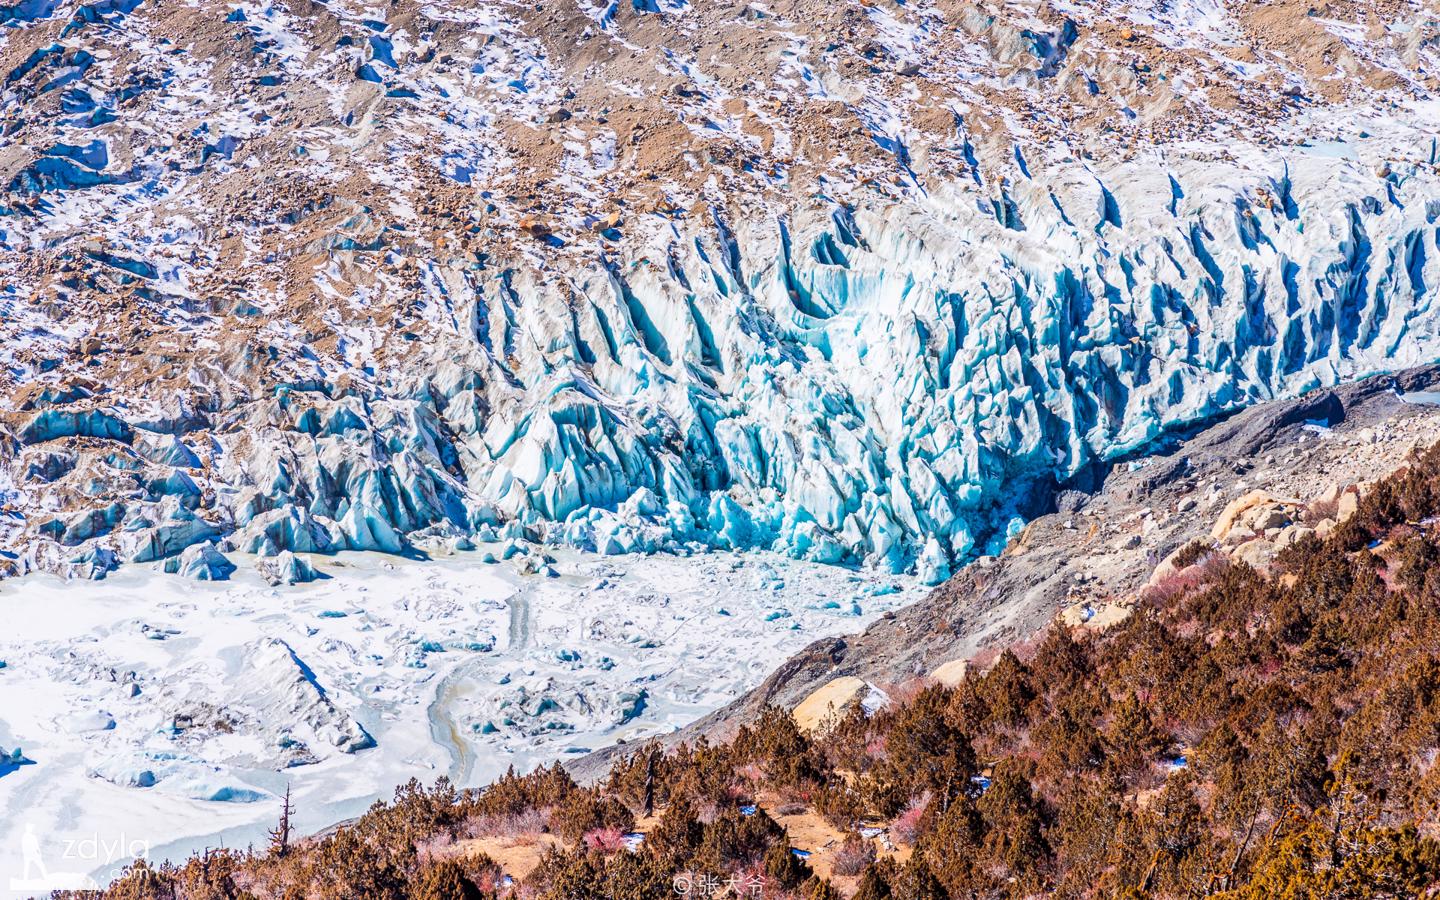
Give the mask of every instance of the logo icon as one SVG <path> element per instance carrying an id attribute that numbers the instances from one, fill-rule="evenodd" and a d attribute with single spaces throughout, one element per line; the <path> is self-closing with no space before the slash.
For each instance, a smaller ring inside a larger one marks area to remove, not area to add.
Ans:
<path id="1" fill-rule="evenodd" d="M 82 873 L 50 872 L 45 862 L 40 840 L 33 823 L 27 823 L 21 839 L 21 848 L 23 860 L 23 878 L 10 877 L 8 886 L 10 891 L 18 893 L 33 892 L 47 892 L 61 890 L 97 890 L 99 886 L 93 879 Z"/>

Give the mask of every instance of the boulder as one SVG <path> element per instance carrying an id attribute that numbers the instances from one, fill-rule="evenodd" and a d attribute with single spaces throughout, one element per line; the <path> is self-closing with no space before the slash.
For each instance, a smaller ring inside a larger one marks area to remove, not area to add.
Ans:
<path id="1" fill-rule="evenodd" d="M 811 693 L 794 708 L 792 715 L 802 731 L 813 732 L 833 717 L 838 718 L 853 704 L 858 704 L 870 692 L 870 685 L 862 679 L 851 676 L 843 676 L 832 680 Z"/>
<path id="2" fill-rule="evenodd" d="M 1309 535 L 1315 533 L 1315 530 L 1307 526 L 1299 524 L 1291 524 L 1282 529 L 1274 541 L 1277 546 L 1281 548 L 1289 546 L 1298 542 Z"/>
<path id="3" fill-rule="evenodd" d="M 1345 522 L 1357 512 L 1358 508 L 1359 494 L 1353 491 L 1347 491 L 1340 496 L 1337 502 L 1336 517 L 1337 524 Z"/>
<path id="4" fill-rule="evenodd" d="M 1073 628 L 1081 627 L 1092 630 L 1103 630 L 1127 619 L 1134 610 L 1130 604 L 1108 603 L 1074 603 L 1062 611 L 1060 618 L 1063 624 Z"/>
<path id="5" fill-rule="evenodd" d="M 1103 630 L 1123 622 L 1133 614 L 1134 607 L 1128 604 L 1112 603 L 1106 603 L 1100 607 L 1085 625 L 1085 627 L 1094 630 Z"/>
<path id="6" fill-rule="evenodd" d="M 964 659 L 956 659 L 941 664 L 930 673 L 930 680 L 938 684 L 953 688 L 959 685 L 963 680 L 968 668 L 968 661 Z"/>
<path id="7" fill-rule="evenodd" d="M 1291 520 L 1284 507 L 1277 505 L 1263 508 L 1256 517 L 1254 521 L 1254 527 L 1256 531 L 1267 532 L 1272 529 L 1280 529 L 1290 524 Z"/>
<path id="8" fill-rule="evenodd" d="M 1233 561 L 1245 563 L 1256 569 L 1262 569 L 1268 566 L 1277 548 L 1276 544 L 1268 540 L 1260 539 L 1246 542 L 1232 550 L 1230 556 Z"/>
<path id="9" fill-rule="evenodd" d="M 1232 501 L 1226 506 L 1212 528 L 1210 534 L 1211 538 L 1217 541 L 1223 541 L 1229 536 L 1244 514 L 1255 507 L 1274 502 L 1274 498 L 1265 491 L 1251 491 Z"/>

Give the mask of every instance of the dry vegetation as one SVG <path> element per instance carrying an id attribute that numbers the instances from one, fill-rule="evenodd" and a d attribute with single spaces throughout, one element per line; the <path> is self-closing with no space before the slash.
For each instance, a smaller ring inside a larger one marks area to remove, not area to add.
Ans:
<path id="1" fill-rule="evenodd" d="M 221 852 L 158 870 L 142 864 L 104 894 L 108 898 L 396 898 L 663 898 L 676 896 L 676 876 L 722 896 L 763 880 L 765 897 L 925 900 L 943 897 L 1390 898 L 1437 896 L 1440 848 L 1435 839 L 1440 786 L 1440 538 L 1431 525 L 1440 509 L 1440 450 L 1432 450 L 1375 488 L 1325 541 L 1311 535 L 1282 553 L 1269 576 L 1196 548 L 1164 588 L 1142 597 L 1137 615 L 1101 634 L 1058 628 L 952 687 L 930 685 L 871 717 L 852 709 L 817 736 L 804 734 L 787 713 L 772 709 L 728 744 L 685 746 L 663 756 L 647 748 L 622 762 L 595 788 L 579 787 L 559 768 L 505 778 L 484 790 L 459 792 L 443 781 L 428 791 L 413 782 L 353 824 L 327 836 L 259 853 Z M 823 819 L 846 838 L 825 856 L 826 881 L 794 852 L 783 822 L 798 814 Z M 531 846 L 546 838 L 534 869 L 513 884 L 474 840 L 508 833 Z M 630 850 L 623 838 L 653 802 L 642 845 Z M 889 824 L 883 839 L 858 837 L 864 823 Z"/>

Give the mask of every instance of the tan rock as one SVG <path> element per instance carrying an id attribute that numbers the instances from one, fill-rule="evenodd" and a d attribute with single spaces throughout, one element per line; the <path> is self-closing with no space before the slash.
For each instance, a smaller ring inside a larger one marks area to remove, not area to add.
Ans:
<path id="1" fill-rule="evenodd" d="M 1222 541 L 1229 535 L 1246 512 L 1258 506 L 1274 502 L 1274 498 L 1265 491 L 1253 490 L 1227 504 L 1211 530 L 1211 537 L 1217 541 Z"/>
<path id="2" fill-rule="evenodd" d="M 1245 542 L 1231 551 L 1230 556 L 1233 561 L 1245 563 L 1256 569 L 1261 569 L 1267 567 L 1273 557 L 1276 547 L 1275 543 L 1262 539 Z"/>
<path id="3" fill-rule="evenodd" d="M 619 209 L 612 209 L 609 213 L 596 221 L 593 226 L 593 230 L 600 231 L 616 228 L 620 225 L 623 220 L 622 214 Z"/>
<path id="4" fill-rule="evenodd" d="M 801 731 L 812 732 L 831 718 L 840 716 L 847 707 L 863 698 L 869 690 L 869 685 L 862 679 L 852 676 L 843 676 L 832 680 L 811 693 L 795 707 L 792 714 Z"/>
<path id="5" fill-rule="evenodd" d="M 1094 630 L 1104 630 L 1128 619 L 1133 613 L 1134 607 L 1128 604 L 1108 603 L 1100 607 L 1085 625 L 1085 627 Z"/>
<path id="6" fill-rule="evenodd" d="M 1354 492 L 1346 492 L 1340 496 L 1337 505 L 1336 518 L 1338 523 L 1342 523 L 1355 514 L 1358 509 L 1358 505 L 1359 495 Z"/>
<path id="7" fill-rule="evenodd" d="M 962 682 L 968 668 L 968 661 L 963 659 L 956 659 L 941 664 L 930 673 L 930 681 L 949 687 L 956 687 Z"/>
<path id="8" fill-rule="evenodd" d="M 1314 533 L 1314 529 L 1300 524 L 1292 524 L 1280 530 L 1275 540 L 1277 547 L 1284 547 L 1292 545 L 1309 535 Z"/>
<path id="9" fill-rule="evenodd" d="M 1267 532 L 1271 529 L 1280 529 L 1290 524 L 1291 519 L 1284 507 L 1277 505 L 1263 509 L 1256 518 L 1254 528 L 1258 531 Z"/>
<path id="10" fill-rule="evenodd" d="M 1112 603 L 1093 603 L 1084 602 L 1074 604 L 1064 609 L 1060 615 L 1061 622 L 1073 628 L 1081 627 L 1091 630 L 1103 630 L 1125 620 L 1132 614 L 1133 608 L 1130 604 Z"/>

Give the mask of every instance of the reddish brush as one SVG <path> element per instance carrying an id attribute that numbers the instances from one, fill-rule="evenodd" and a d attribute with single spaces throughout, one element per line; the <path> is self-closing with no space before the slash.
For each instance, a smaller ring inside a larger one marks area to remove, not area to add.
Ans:
<path id="1" fill-rule="evenodd" d="M 583 841 L 587 848 L 607 853 L 613 853 L 625 848 L 625 833 L 619 827 L 601 827 L 592 829 L 584 834 Z"/>
<path id="2" fill-rule="evenodd" d="M 758 783 L 764 780 L 765 774 L 761 766 L 754 763 L 747 763 L 736 770 L 737 774 L 742 778 L 751 783 Z"/>
<path id="3" fill-rule="evenodd" d="M 927 685 L 927 680 L 917 676 L 898 683 L 890 684 L 883 686 L 883 690 L 893 705 L 905 705 L 914 700 Z"/>
<path id="4" fill-rule="evenodd" d="M 441 832 L 434 837 L 416 842 L 415 846 L 417 859 L 423 864 L 444 859 L 453 854 L 451 850 L 454 840 L 448 832 Z"/>
<path id="5" fill-rule="evenodd" d="M 894 819 L 890 826 L 890 834 L 894 840 L 914 846 L 923 831 L 923 823 L 925 812 L 930 800 L 930 794 L 927 792 L 912 800 L 905 810 Z"/>
<path id="6" fill-rule="evenodd" d="M 1208 554 L 1198 562 L 1185 568 L 1174 571 L 1163 576 L 1154 583 L 1145 588 L 1142 596 L 1145 601 L 1163 607 L 1168 607 L 1210 579 L 1215 565 L 1209 559 L 1219 554 Z"/>
<path id="7" fill-rule="evenodd" d="M 971 657 L 968 669 L 975 672 L 985 672 L 998 658 L 1003 648 L 999 646 L 991 646 L 979 650 Z"/>
<path id="8" fill-rule="evenodd" d="M 530 809 L 519 813 L 499 815 L 472 816 L 461 825 L 461 834 L 473 838 L 490 837 L 534 837 L 548 830 L 548 812 L 537 809 Z"/>

